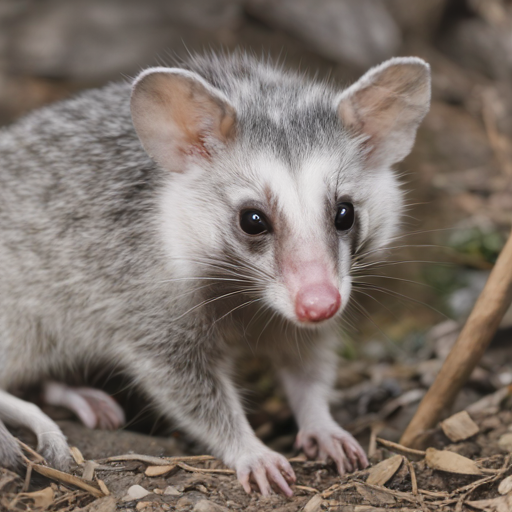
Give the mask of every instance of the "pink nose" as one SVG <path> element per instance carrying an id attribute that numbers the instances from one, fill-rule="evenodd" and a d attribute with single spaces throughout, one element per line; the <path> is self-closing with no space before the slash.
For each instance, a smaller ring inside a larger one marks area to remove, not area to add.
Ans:
<path id="1" fill-rule="evenodd" d="M 295 308 L 298 319 L 305 322 L 319 322 L 330 318 L 335 315 L 339 308 L 341 303 L 341 297 L 338 289 L 329 283 L 322 283 L 304 286 L 300 289 L 296 297 Z"/>

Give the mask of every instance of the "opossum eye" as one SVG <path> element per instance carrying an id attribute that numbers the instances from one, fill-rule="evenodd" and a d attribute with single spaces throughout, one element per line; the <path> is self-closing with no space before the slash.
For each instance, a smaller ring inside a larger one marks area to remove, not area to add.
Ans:
<path id="1" fill-rule="evenodd" d="M 354 207 L 351 203 L 347 202 L 343 202 L 339 204 L 338 203 L 338 207 L 335 219 L 335 226 L 338 231 L 344 231 L 349 230 L 353 226 L 355 217 Z"/>
<path id="2" fill-rule="evenodd" d="M 267 219 L 265 215 L 261 212 L 257 210 L 246 210 L 241 212 L 240 217 L 240 225 L 243 231 L 248 234 L 252 235 L 256 235 L 264 233 L 270 231 L 270 224 Z"/>

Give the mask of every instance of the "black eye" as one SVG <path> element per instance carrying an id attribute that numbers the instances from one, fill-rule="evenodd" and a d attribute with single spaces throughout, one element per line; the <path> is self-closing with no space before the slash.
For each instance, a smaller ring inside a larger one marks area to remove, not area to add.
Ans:
<path id="1" fill-rule="evenodd" d="M 348 230 L 352 227 L 354 223 L 355 215 L 354 207 L 351 203 L 347 202 L 339 203 L 335 219 L 335 226 L 338 231 L 344 231 Z"/>
<path id="2" fill-rule="evenodd" d="M 256 210 L 246 210 L 241 212 L 240 217 L 240 226 L 244 232 L 250 235 L 258 235 L 270 231 L 270 225 L 268 221 L 263 213 Z"/>

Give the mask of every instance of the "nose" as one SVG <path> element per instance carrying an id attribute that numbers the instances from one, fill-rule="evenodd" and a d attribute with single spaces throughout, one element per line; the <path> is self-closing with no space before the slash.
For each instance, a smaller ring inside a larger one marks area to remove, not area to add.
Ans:
<path id="1" fill-rule="evenodd" d="M 307 285 L 301 288 L 297 294 L 295 304 L 295 308 L 296 314 L 299 320 L 305 322 L 319 322 L 333 317 L 339 309 L 341 304 L 341 297 L 338 289 L 329 283 L 317 283 Z"/>

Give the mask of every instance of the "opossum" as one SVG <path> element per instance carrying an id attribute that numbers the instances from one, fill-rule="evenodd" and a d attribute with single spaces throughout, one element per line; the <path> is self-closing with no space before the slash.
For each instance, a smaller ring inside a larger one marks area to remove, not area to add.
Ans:
<path id="1" fill-rule="evenodd" d="M 56 468 L 67 468 L 70 452 L 60 428 L 36 406 L 11 395 L 8 390 L 28 382 L 41 382 L 94 360 L 122 368 L 162 413 L 234 469 L 247 493 L 255 486 L 265 496 L 275 488 L 290 496 L 295 475 L 287 459 L 264 445 L 250 427 L 232 379 L 235 356 L 244 352 L 266 354 L 275 367 L 299 426 L 297 444 L 309 457 L 332 458 L 341 474 L 367 465 L 366 454 L 354 438 L 333 420 L 327 402 L 336 370 L 336 326 L 351 296 L 351 269 L 355 259 L 385 247 L 399 229 L 405 199 L 392 166 L 410 153 L 419 124 L 430 108 L 430 73 L 428 64 L 416 57 L 393 58 L 374 68 L 345 90 L 313 80 L 247 54 L 195 56 L 179 67 L 156 67 L 145 70 L 131 83 L 114 83 L 36 111 L 0 132 L 0 463 L 14 467 L 20 462 L 20 450 L 5 425 L 23 425 L 37 433 L 39 452 Z M 46 389 L 47 400 L 94 413 L 95 403 L 87 394 L 50 384 Z M 120 423 L 122 414 L 112 406 L 107 414 Z"/>

